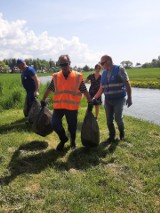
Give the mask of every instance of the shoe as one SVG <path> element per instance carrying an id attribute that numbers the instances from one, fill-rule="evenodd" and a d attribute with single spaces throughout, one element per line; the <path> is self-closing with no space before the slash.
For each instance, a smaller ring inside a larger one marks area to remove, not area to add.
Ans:
<path id="1" fill-rule="evenodd" d="M 106 142 L 109 143 L 117 141 L 116 140 L 116 138 L 114 137 L 109 137 Z"/>
<path id="2" fill-rule="evenodd" d="M 120 136 L 119 134 L 120 138 L 120 140 L 124 141 L 125 140 L 124 136 L 124 132 L 120 132 Z"/>
<path id="3" fill-rule="evenodd" d="M 125 138 L 124 137 L 120 137 L 121 142 L 122 141 L 125 141 Z"/>
<path id="4" fill-rule="evenodd" d="M 65 137 L 67 138 L 63 141 L 59 141 L 61 142 L 57 145 L 56 150 L 58 151 L 62 151 L 64 147 L 64 144 L 68 141 L 68 137 Z"/>
<path id="5" fill-rule="evenodd" d="M 72 152 L 73 151 L 74 151 L 78 148 L 74 145 L 71 145 Z"/>

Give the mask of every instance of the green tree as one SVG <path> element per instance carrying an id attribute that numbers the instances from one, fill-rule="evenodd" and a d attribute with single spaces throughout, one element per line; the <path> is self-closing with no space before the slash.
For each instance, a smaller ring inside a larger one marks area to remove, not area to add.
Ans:
<path id="1" fill-rule="evenodd" d="M 88 67 L 86 64 L 83 68 L 84 71 L 88 72 L 90 69 L 89 65 Z"/>
<path id="2" fill-rule="evenodd" d="M 133 63 L 131 61 L 127 60 L 125 61 L 123 61 L 120 63 L 123 67 L 128 69 L 132 67 L 133 65 Z"/>
<path id="3" fill-rule="evenodd" d="M 0 61 L 0 73 L 9 73 L 10 72 L 10 68 L 9 70 L 8 64 L 7 66 L 4 61 Z"/>

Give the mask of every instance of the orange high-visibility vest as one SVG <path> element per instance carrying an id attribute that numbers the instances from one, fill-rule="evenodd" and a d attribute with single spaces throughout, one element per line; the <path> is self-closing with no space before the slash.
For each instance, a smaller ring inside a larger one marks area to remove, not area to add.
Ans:
<path id="1" fill-rule="evenodd" d="M 53 98 L 53 108 L 56 109 L 63 109 L 74 110 L 78 110 L 80 103 L 80 102 L 82 95 L 79 89 L 80 85 L 82 81 L 82 74 L 72 70 L 70 74 L 69 74 L 67 78 L 65 78 L 62 72 L 62 71 L 53 74 L 52 77 L 54 84 L 55 90 Z"/>

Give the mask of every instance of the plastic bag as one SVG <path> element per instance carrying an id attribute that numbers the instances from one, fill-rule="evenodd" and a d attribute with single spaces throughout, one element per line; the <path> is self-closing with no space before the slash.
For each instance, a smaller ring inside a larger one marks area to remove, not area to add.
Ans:
<path id="1" fill-rule="evenodd" d="M 31 124 L 32 123 L 36 120 L 39 113 L 41 109 L 41 105 L 38 99 L 36 97 L 35 100 L 33 102 L 28 114 L 28 120 Z"/>
<path id="2" fill-rule="evenodd" d="M 36 120 L 34 122 L 32 126 L 32 130 L 36 133 L 44 137 L 51 133 L 53 131 L 52 124 L 52 114 L 49 109 L 48 109 L 47 106 L 43 107 L 42 107 L 38 115 Z"/>
<path id="3" fill-rule="evenodd" d="M 92 112 L 90 111 L 88 111 L 85 117 L 82 125 L 81 134 L 81 140 L 83 145 L 87 147 L 93 147 L 98 146 L 100 140 L 99 127 L 97 122 Z"/>

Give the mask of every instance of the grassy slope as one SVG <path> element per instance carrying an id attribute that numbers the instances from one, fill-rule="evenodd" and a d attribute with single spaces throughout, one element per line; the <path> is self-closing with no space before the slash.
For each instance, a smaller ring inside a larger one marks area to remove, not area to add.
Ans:
<path id="1" fill-rule="evenodd" d="M 23 117 L 22 110 L 12 110 L 4 111 L 0 115 L 1 124 L 0 129 L 0 165 L 0 180 L 1 184 L 0 193 L 0 204 L 1 208 L 0 212 L 58 212 L 84 212 L 88 213 L 97 212 L 159 212 L 160 208 L 160 127 L 134 118 L 125 117 L 126 131 L 126 142 L 117 142 L 115 145 L 105 146 L 101 143 L 98 148 L 87 150 L 82 147 L 80 140 L 80 131 L 85 112 L 85 105 L 83 101 L 79 114 L 77 136 L 77 141 L 78 149 L 73 153 L 69 148 L 69 142 L 62 153 L 57 153 L 55 149 L 58 139 L 54 132 L 48 136 L 44 138 L 33 133 L 30 127 L 25 125 Z M 108 136 L 105 121 L 105 117 L 103 107 L 100 112 L 99 123 L 102 143 Z M 64 125 L 66 126 L 65 120 Z"/>

